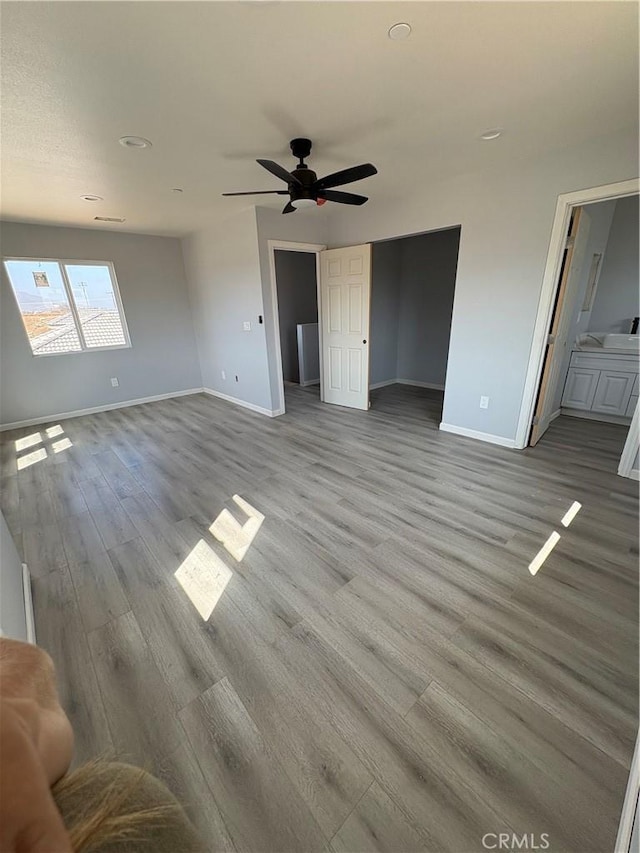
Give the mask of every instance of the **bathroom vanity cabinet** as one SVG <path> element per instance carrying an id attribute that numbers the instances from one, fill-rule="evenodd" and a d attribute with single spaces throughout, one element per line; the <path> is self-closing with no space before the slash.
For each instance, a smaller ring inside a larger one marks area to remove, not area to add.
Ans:
<path id="1" fill-rule="evenodd" d="M 573 351 L 566 380 L 561 404 L 562 408 L 580 410 L 610 416 L 631 418 L 638 402 L 639 384 L 638 374 L 639 366 L 637 355 L 625 355 L 597 352 Z"/>

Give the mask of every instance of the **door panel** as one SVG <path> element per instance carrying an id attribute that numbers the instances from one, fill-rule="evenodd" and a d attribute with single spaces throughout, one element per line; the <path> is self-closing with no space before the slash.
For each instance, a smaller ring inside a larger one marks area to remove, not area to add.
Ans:
<path id="1" fill-rule="evenodd" d="M 609 371 L 601 371 L 591 410 L 612 415 L 625 415 L 631 394 L 634 379 L 634 375 Z"/>
<path id="2" fill-rule="evenodd" d="M 569 368 L 561 405 L 567 408 L 574 408 L 587 410 L 591 409 L 597 386 L 600 374 L 600 370 L 585 368 Z"/>
<path id="3" fill-rule="evenodd" d="M 584 208 L 576 208 L 568 237 L 569 240 L 562 269 L 541 380 L 530 443 L 534 446 L 549 426 L 557 385 L 561 378 L 559 374 L 564 360 L 573 313 L 586 251 L 590 228 L 590 217 Z"/>
<path id="4" fill-rule="evenodd" d="M 322 398 L 324 402 L 367 410 L 369 402 L 368 378 L 369 374 L 369 335 L 371 246 L 367 245 L 357 246 L 323 251 L 320 255 L 320 283 L 323 362 L 322 369 Z"/>

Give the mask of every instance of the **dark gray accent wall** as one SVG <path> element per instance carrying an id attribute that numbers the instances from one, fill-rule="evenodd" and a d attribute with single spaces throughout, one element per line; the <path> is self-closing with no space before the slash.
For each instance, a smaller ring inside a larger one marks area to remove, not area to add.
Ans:
<path id="1" fill-rule="evenodd" d="M 629 333 L 632 319 L 640 314 L 639 297 L 639 200 L 637 195 L 619 199 L 616 204 L 598 285 L 589 323 L 589 331 L 615 333 Z"/>
<path id="2" fill-rule="evenodd" d="M 370 380 L 372 384 L 398 379 L 444 386 L 445 381 L 460 236 L 460 227 L 374 244 L 372 266 Z"/>
<path id="3" fill-rule="evenodd" d="M 372 255 L 370 325 L 370 383 L 374 384 L 397 379 L 398 323 L 400 307 L 401 283 L 401 241 L 395 240 L 372 245 Z"/>
<path id="4" fill-rule="evenodd" d="M 449 345 L 460 232 L 460 227 L 408 238 L 401 241 L 401 268 L 402 290 L 399 319 L 397 378 L 444 386 Z"/>
<path id="5" fill-rule="evenodd" d="M 299 374 L 297 348 L 297 323 L 313 323 L 318 322 L 316 270 L 316 255 L 311 253 L 281 250 L 275 250 L 275 263 L 283 374 L 284 381 L 299 382 Z"/>

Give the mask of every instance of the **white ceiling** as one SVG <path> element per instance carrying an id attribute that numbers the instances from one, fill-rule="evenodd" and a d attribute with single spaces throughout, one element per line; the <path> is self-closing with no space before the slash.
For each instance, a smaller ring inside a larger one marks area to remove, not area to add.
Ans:
<path id="1" fill-rule="evenodd" d="M 195 2 L 2 2 L 2 214 L 3 218 L 93 227 L 94 215 L 127 217 L 120 230 L 181 236 L 251 203 L 283 206 L 282 196 L 221 199 L 221 192 L 285 187 L 254 162 L 256 157 L 271 158 L 293 168 L 287 140 L 303 134 L 315 141 L 310 165 L 321 175 L 362 162 L 374 162 L 380 174 L 347 188 L 370 195 L 369 205 L 382 205 L 418 188 L 428 194 L 430 180 L 500 164 L 634 125 L 638 117 L 638 10 L 636 2 L 424 2 Z M 410 40 L 395 43 L 386 36 L 390 24 L 406 20 L 414 27 Z M 150 150 L 126 150 L 117 143 L 122 135 L 140 135 L 154 141 Z M 506 129 L 496 142 L 479 142 L 479 133 L 497 125 Z M 295 215 L 331 216 L 330 205 Z M 104 196 L 104 202 L 91 204 L 79 198 L 88 193 Z"/>

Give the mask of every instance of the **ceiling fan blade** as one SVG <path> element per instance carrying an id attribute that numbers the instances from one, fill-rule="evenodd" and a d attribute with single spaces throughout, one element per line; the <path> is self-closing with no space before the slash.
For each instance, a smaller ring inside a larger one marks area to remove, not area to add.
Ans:
<path id="1" fill-rule="evenodd" d="M 332 174 L 320 179 L 316 183 L 315 188 L 319 190 L 326 189 L 342 185 L 359 180 L 377 174 L 377 168 L 372 164 L 368 163 L 346 169 Z"/>
<path id="2" fill-rule="evenodd" d="M 362 205 L 368 201 L 368 197 L 362 196 L 357 194 L 331 190 L 322 190 L 318 192 L 318 198 L 324 199 L 335 202 L 352 205 Z"/>
<path id="3" fill-rule="evenodd" d="M 257 162 L 272 174 L 288 183 L 293 183 L 297 185 L 301 185 L 301 183 L 297 177 L 289 172 L 283 167 L 273 161 L 264 159 L 257 159 Z"/>
<path id="4" fill-rule="evenodd" d="M 281 190 L 279 191 L 256 191 L 238 192 L 222 193 L 222 196 L 240 196 L 260 194 L 273 194 L 288 195 L 288 190 Z"/>
<path id="5" fill-rule="evenodd" d="M 290 201 L 285 205 L 285 206 L 281 213 L 285 214 L 290 213 L 295 211 L 296 207 L 293 206 Z"/>

